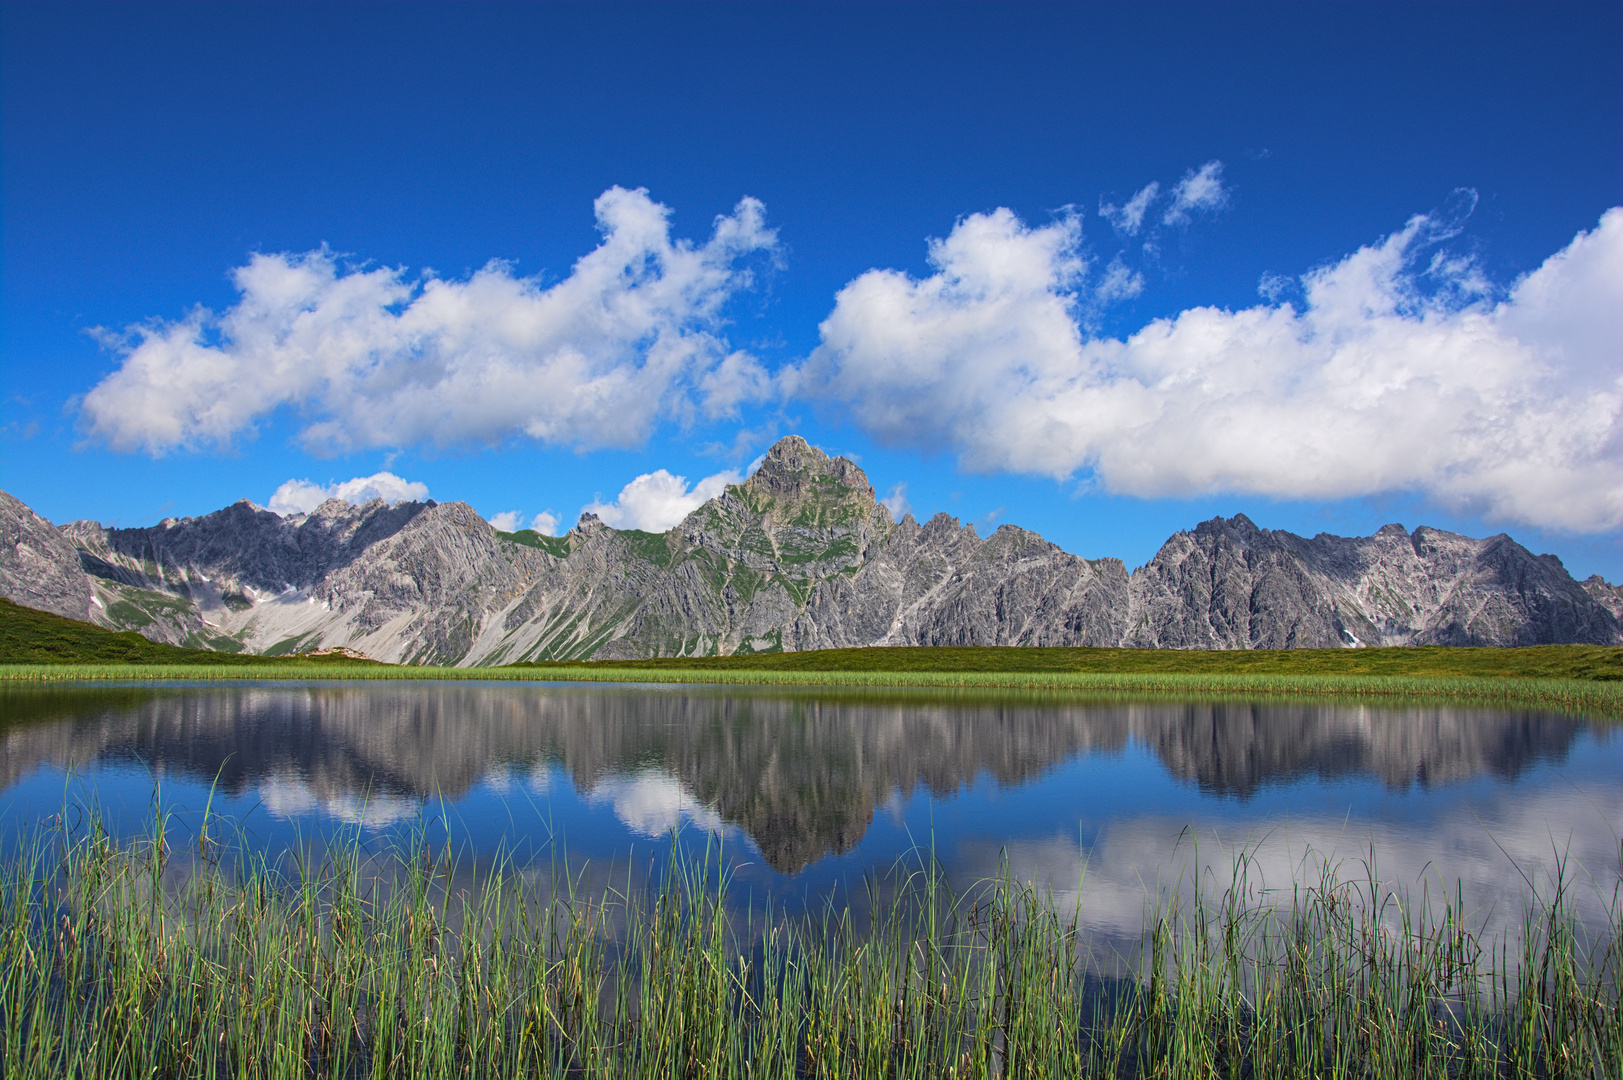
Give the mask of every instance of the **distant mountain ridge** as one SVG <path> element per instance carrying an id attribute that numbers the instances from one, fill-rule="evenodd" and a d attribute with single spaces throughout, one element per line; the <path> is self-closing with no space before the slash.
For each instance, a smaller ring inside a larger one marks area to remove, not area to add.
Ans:
<path id="1" fill-rule="evenodd" d="M 1536 556 L 1504 534 L 1480 540 L 1432 529 L 1388 525 L 1371 537 L 1302 536 L 1259 528 L 1242 515 L 1209 521 L 1170 538 L 1151 562 L 1132 574 L 1116 559 L 1085 560 L 1011 524 L 985 538 L 947 515 L 894 521 L 860 468 L 791 436 L 774 445 L 757 471 L 662 534 L 613 529 L 588 513 L 565 537 L 499 533 L 465 503 L 325 503 L 309 514 L 282 517 L 244 500 L 212 514 L 126 530 L 77 521 L 57 529 L 12 496 L 0 493 L 0 589 L 19 603 L 193 647 L 278 654 L 339 646 L 391 662 L 485 665 L 540 659 L 651 657 L 878 645 L 1073 645 L 1229 649 L 1425 644 L 1509 646 L 1558 643 L 1623 644 L 1623 591 L 1596 577 L 1577 583 L 1554 556 Z"/>

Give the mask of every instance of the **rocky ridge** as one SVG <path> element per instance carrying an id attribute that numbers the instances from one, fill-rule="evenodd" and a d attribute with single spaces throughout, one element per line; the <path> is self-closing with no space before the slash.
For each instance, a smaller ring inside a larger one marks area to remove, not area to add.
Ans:
<path id="1" fill-rule="evenodd" d="M 0 566 L 5 594 L 20 602 L 177 644 L 275 654 L 338 647 L 394 662 L 487 665 L 524 660 L 698 655 L 875 645 L 1070 645 L 1229 649 L 1425 644 L 1492 645 L 1623 642 L 1623 591 L 1596 577 L 1576 583 L 1554 556 L 1535 556 L 1505 534 L 1480 540 L 1424 527 L 1387 526 L 1371 537 L 1303 536 L 1261 529 L 1243 516 L 1217 518 L 1172 536 L 1149 564 L 1130 574 L 1118 559 L 1080 559 L 1030 532 L 1005 524 L 987 539 L 943 513 L 925 522 L 892 519 L 860 468 L 791 436 L 774 446 L 758 469 L 664 534 L 612 529 L 588 513 L 565 537 L 499 533 L 465 503 L 326 503 L 308 515 L 282 517 L 243 501 L 212 514 L 127 530 L 78 521 L 58 529 L 0 492 Z"/>

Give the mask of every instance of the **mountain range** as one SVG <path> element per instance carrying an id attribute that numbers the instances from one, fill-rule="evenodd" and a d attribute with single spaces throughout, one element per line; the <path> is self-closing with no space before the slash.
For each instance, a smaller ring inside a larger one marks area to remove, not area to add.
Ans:
<path id="1" fill-rule="evenodd" d="M 921 524 L 910 515 L 894 520 L 859 467 L 790 436 L 775 444 L 756 471 L 664 533 L 612 529 L 590 513 L 563 537 L 497 531 L 465 502 L 326 502 L 308 514 L 281 516 L 243 500 L 214 513 L 124 530 L 81 520 L 56 528 L 12 496 L 0 491 L 0 592 L 18 603 L 179 645 L 275 655 L 338 647 L 388 662 L 483 666 L 529 660 L 700 655 L 878 645 L 1071 645 L 1213 649 L 1446 645 L 1623 644 L 1623 590 L 1595 576 L 1578 583 L 1554 555 L 1535 555 L 1504 534 L 1480 540 L 1425 527 L 1386 526 L 1370 537 L 1303 536 L 1259 528 L 1243 515 L 1213 519 L 1171 537 L 1149 564 L 1130 573 L 1120 559 L 1082 559 L 1023 529 L 1005 524 L 988 537 L 942 513 Z"/>

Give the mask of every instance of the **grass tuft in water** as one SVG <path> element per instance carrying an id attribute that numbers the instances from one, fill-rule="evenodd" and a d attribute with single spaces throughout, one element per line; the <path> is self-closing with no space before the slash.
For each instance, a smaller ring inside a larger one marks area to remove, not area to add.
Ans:
<path id="1" fill-rule="evenodd" d="M 1436 913 L 1373 887 L 1323 878 L 1275 909 L 1257 906 L 1241 864 L 1230 887 L 1154 909 L 1129 978 L 1105 978 L 1082 933 L 1081 911 L 1057 909 L 1052 897 L 1003 875 L 956 896 L 930 858 L 899 875 L 866 917 L 830 905 L 818 916 L 792 919 L 734 904 L 714 850 L 675 856 L 649 885 L 587 888 L 566 869 L 519 867 L 506 860 L 468 869 L 418 835 L 377 857 L 350 845 L 274 867 L 248 850 L 227 851 L 206 828 L 192 851 L 171 850 L 159 825 L 143 841 L 115 843 L 93 817 L 83 830 L 41 833 L 7 865 L 0 890 L 0 1072 L 9 1077 L 1074 1077 L 1497 1077 L 1613 1075 L 1623 1056 L 1618 947 L 1623 910 L 1614 891 L 1608 929 L 1586 937 L 1560 888 L 1534 904 L 1517 936 L 1483 940 L 1451 903 Z"/>

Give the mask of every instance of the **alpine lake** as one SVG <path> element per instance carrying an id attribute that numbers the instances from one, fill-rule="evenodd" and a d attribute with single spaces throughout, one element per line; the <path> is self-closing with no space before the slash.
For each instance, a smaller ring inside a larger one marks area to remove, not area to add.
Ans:
<path id="1" fill-rule="evenodd" d="M 1059 694 L 866 689 L 485 683 L 469 681 L 5 686 L 0 692 L 0 816 L 8 848 L 49 825 L 68 835 L 94 828 L 125 842 L 163 832 L 169 877 L 185 876 L 203 835 L 274 864 L 341 847 L 375 860 L 415 845 L 444 856 L 448 875 L 473 877 L 498 859 L 583 888 L 606 888 L 655 876 L 674 852 L 721 869 L 730 905 L 790 913 L 869 910 L 907 873 L 930 866 L 958 893 L 1002 876 L 1034 887 L 1108 955 L 1128 957 L 1144 933 L 1147 912 L 1243 877 L 1248 903 L 1284 903 L 1329 879 L 1363 883 L 1360 893 L 1447 900 L 1481 933 L 1514 932 L 1529 904 L 1548 900 L 1559 883 L 1568 911 L 1603 935 L 1615 914 L 1623 859 L 1623 725 L 1556 713 L 1437 705 L 1257 701 L 1083 700 Z"/>
<path id="2" fill-rule="evenodd" d="M 1471 707 L 1423 699 L 1121 698 L 1032 691 L 454 681 L 237 681 L 0 684 L 0 1074 L 21 1077 L 781 1077 L 1364 1077 L 1612 1076 L 1622 1055 L 1623 724 L 1559 712 Z"/>

